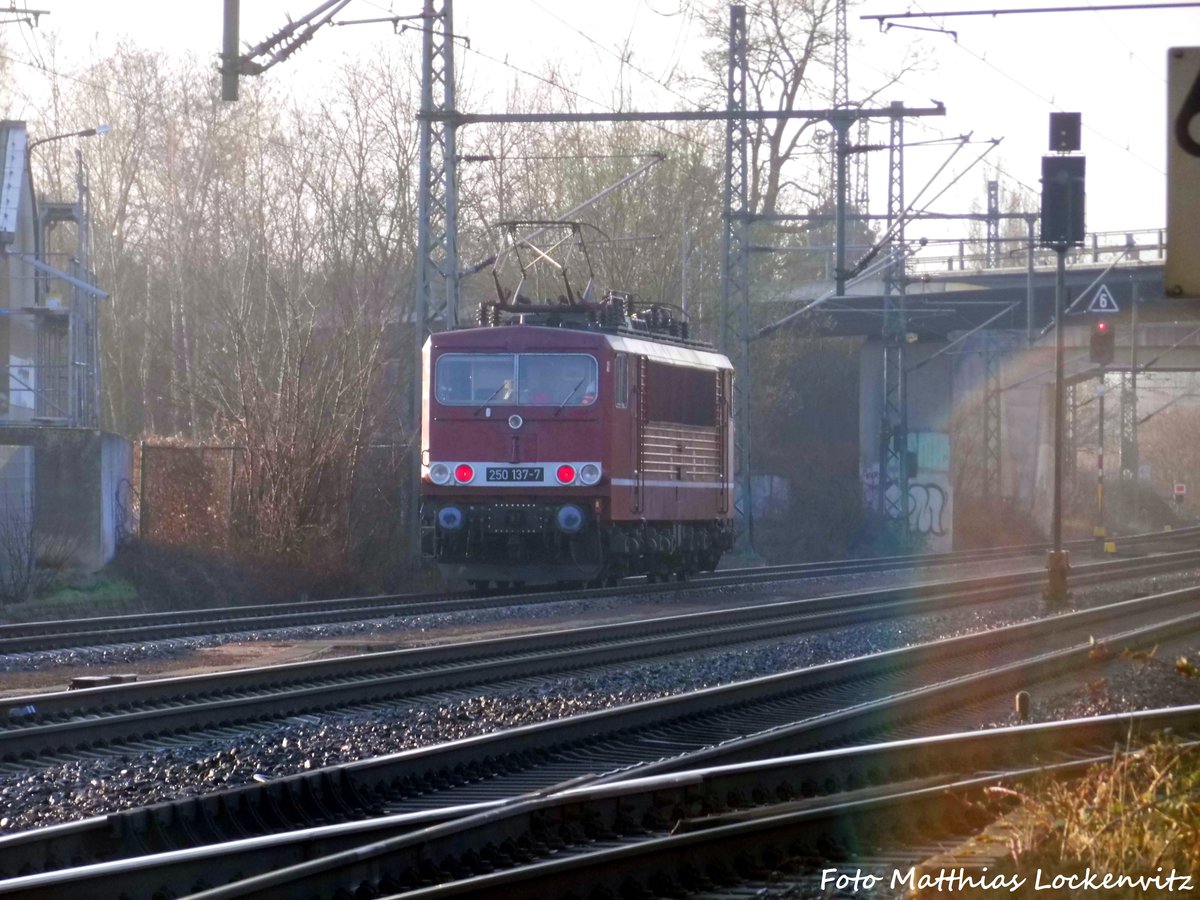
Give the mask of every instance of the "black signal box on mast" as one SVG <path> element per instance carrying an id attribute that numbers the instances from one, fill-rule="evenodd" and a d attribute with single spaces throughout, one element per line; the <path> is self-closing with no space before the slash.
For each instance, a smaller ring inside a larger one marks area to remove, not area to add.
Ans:
<path id="1" fill-rule="evenodd" d="M 1085 199 L 1085 156 L 1043 156 L 1042 162 L 1041 227 L 1041 244 L 1046 245 L 1077 245 L 1084 243 L 1085 233 L 1084 221 Z"/>
<path id="2" fill-rule="evenodd" d="M 1085 203 L 1085 157 L 1067 155 L 1080 149 L 1081 113 L 1058 112 L 1050 115 L 1049 149 L 1060 155 L 1042 157 L 1041 230 L 1041 244 L 1059 249 L 1084 243 L 1085 235 L 1084 217 Z"/>
<path id="3" fill-rule="evenodd" d="M 1049 150 L 1057 152 L 1069 152 L 1078 151 L 1081 147 L 1081 114 L 1076 112 L 1059 112 L 1050 114 L 1050 131 Z"/>

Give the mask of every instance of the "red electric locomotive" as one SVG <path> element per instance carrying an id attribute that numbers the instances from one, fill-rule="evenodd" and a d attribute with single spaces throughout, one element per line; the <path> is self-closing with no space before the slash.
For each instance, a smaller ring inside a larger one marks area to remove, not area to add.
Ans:
<path id="1" fill-rule="evenodd" d="M 447 578 L 478 586 L 600 581 L 635 574 L 666 576 L 713 569 L 732 543 L 733 467 L 731 408 L 733 370 L 727 357 L 686 337 L 686 327 L 664 306 L 635 309 L 630 295 L 611 293 L 598 302 L 564 300 L 551 304 L 500 301 L 482 306 L 480 327 L 436 333 L 425 343 L 422 436 L 422 548 Z"/>

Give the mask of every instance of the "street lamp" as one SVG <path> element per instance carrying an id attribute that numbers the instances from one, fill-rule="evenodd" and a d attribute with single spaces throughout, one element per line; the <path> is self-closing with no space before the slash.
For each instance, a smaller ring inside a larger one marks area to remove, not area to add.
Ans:
<path id="1" fill-rule="evenodd" d="M 107 124 L 101 124 L 97 126 L 68 133 L 53 135 L 37 139 L 29 142 L 27 148 L 30 151 L 35 147 L 41 144 L 53 141 L 75 137 L 80 137 L 103 136 L 108 134 L 112 131 L 112 127 Z"/>

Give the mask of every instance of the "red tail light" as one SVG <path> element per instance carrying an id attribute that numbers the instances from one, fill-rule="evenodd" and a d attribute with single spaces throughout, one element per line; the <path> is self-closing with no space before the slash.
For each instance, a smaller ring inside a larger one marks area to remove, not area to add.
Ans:
<path id="1" fill-rule="evenodd" d="M 576 474 L 575 468 L 571 465 L 563 464 L 558 467 L 556 471 L 556 475 L 559 482 L 563 484 L 570 484 L 575 480 Z"/>
<path id="2" fill-rule="evenodd" d="M 470 465 L 464 464 L 459 464 L 455 469 L 455 479 L 460 483 L 467 483 L 473 480 L 475 474 L 473 469 Z"/>

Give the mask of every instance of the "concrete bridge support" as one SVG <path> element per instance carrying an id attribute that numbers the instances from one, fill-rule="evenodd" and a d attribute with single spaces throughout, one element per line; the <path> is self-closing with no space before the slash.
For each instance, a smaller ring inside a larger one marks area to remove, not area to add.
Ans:
<path id="1" fill-rule="evenodd" d="M 949 550 L 953 539 L 953 494 L 950 469 L 952 433 L 950 418 L 954 405 L 954 363 L 951 356 L 936 354 L 942 345 L 910 344 L 904 354 L 907 376 L 908 415 L 907 444 L 903 453 L 893 453 L 893 459 L 906 461 L 908 468 L 908 497 L 902 504 L 899 497 L 888 497 L 888 506 L 906 510 L 912 532 L 923 537 L 929 550 Z M 883 419 L 884 352 L 880 342 L 863 344 L 860 357 L 860 449 L 859 468 L 864 490 L 864 501 L 870 510 L 878 507 L 877 493 L 880 480 L 880 423 Z M 897 479 L 893 473 L 887 480 L 894 494 Z"/>
<path id="2" fill-rule="evenodd" d="M 905 505 L 912 530 L 926 537 L 929 550 L 951 549 L 954 544 L 955 491 L 1007 505 L 1031 517 L 1042 533 L 1027 536 L 1031 542 L 1048 535 L 1052 514 L 1054 455 L 1054 357 L 1052 332 L 1030 348 L 1021 332 L 993 330 L 945 340 L 922 340 L 907 347 L 910 491 Z M 863 345 L 860 362 L 860 436 L 859 467 L 867 508 L 875 509 L 879 470 L 883 364 L 881 345 L 876 341 Z M 1200 371 L 1200 329 L 1195 322 L 1163 322 L 1138 326 L 1137 350 L 1151 371 Z M 1064 333 L 1066 378 L 1078 404 L 1077 419 L 1095 416 L 1094 400 L 1101 370 L 1088 359 L 1089 328 L 1070 325 Z M 1131 442 L 1122 425 L 1135 399 L 1115 389 L 1116 378 L 1128 385 L 1131 355 L 1128 329 L 1121 329 L 1114 362 L 1106 370 L 1113 376 L 1106 413 L 1112 432 L 1105 469 L 1108 486 L 1120 475 L 1113 444 Z M 1085 451 L 1096 436 L 1085 428 L 1085 435 L 1074 431 L 1064 452 Z M 997 468 L 999 492 L 988 484 L 992 464 Z M 1072 491 L 1075 483 L 1069 476 L 1065 491 Z M 989 363 L 989 351 L 1000 355 Z"/>

